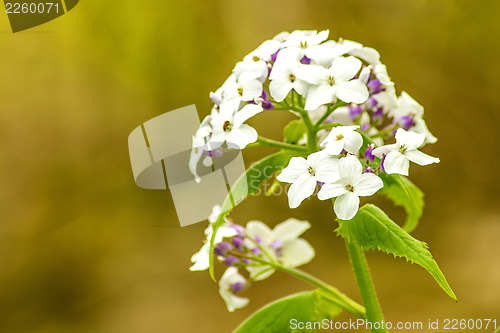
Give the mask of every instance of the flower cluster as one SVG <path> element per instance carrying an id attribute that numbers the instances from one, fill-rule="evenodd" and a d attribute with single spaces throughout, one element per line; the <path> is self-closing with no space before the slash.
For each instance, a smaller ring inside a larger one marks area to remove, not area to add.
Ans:
<path id="1" fill-rule="evenodd" d="M 245 306 L 249 300 L 235 295 L 247 289 L 252 281 L 260 281 L 272 275 L 278 267 L 294 268 L 307 263 L 314 257 L 315 253 L 311 245 L 303 239 L 299 238 L 311 225 L 306 221 L 301 221 L 291 218 L 279 224 L 272 230 L 265 224 L 259 221 L 249 221 L 245 228 L 232 222 L 228 218 L 218 231 L 215 240 L 214 254 L 217 255 L 219 261 L 228 266 L 219 283 L 220 294 L 225 301 L 229 311 Z M 209 219 L 210 224 L 205 233 L 207 239 L 201 250 L 191 257 L 193 264 L 190 270 L 195 271 L 208 269 L 210 241 L 213 232 L 212 225 L 220 212 L 220 206 L 215 206 L 212 214 Z M 238 272 L 239 267 L 245 269 L 248 274 L 248 279 Z"/>

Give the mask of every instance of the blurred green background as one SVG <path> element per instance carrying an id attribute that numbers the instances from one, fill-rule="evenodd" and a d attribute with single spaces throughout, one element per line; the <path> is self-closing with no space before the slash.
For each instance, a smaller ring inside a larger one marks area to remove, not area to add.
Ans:
<path id="1" fill-rule="evenodd" d="M 404 89 L 425 106 L 427 124 L 440 141 L 424 151 L 440 158 L 442 163 L 424 168 L 412 165 L 411 178 L 426 194 L 426 210 L 414 237 L 426 241 L 459 299 L 455 304 L 422 268 L 381 253 L 367 253 L 386 321 L 424 321 L 437 318 L 496 318 L 500 322 L 500 241 L 499 103 L 500 1 L 489 0 L 272 1 L 108 1 L 86 0 L 61 18 L 34 29 L 12 35 L 6 14 L 0 22 L 0 61 L 1 65 L 0 134 L 0 332 L 131 332 L 228 332 L 264 303 L 310 287 L 279 272 L 265 282 L 255 283 L 247 294 L 251 301 L 247 308 L 228 314 L 217 288 L 206 272 L 189 272 L 190 256 L 200 248 L 206 222 L 180 229 L 169 191 L 146 191 L 135 186 L 128 157 L 127 136 L 137 125 L 159 114 L 194 103 L 203 117 L 210 109 L 209 91 L 214 91 L 229 74 L 235 63 L 265 40 L 282 31 L 298 29 L 330 29 L 331 38 L 352 39 L 379 50 L 399 93 Z M 304 235 L 317 250 L 317 259 L 303 268 L 338 287 L 356 299 L 360 299 L 342 240 L 334 236 L 335 223 L 331 206 L 315 199 L 306 201 L 298 210 L 288 210 L 286 196 L 250 198 L 236 209 L 232 217 L 243 224 L 254 218 L 274 225 L 291 216 L 311 221 L 313 228 Z M 292 117 L 279 111 L 261 114 L 251 122 L 263 135 L 280 140 L 282 126 Z M 380 198 L 374 199 L 397 221 L 402 222 L 405 214 Z M 273 150 L 246 149 L 244 158 L 248 163 Z M 338 320 L 351 318 L 343 314 Z"/>

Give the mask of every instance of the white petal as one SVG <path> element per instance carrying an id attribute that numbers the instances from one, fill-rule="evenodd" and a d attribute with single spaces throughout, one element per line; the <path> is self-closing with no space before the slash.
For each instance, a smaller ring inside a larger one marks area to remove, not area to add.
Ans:
<path id="1" fill-rule="evenodd" d="M 390 151 L 386 156 L 384 163 L 384 168 L 387 174 L 391 174 L 395 173 L 403 175 L 408 176 L 409 164 L 409 160 L 402 154 L 398 151 Z"/>
<path id="2" fill-rule="evenodd" d="M 320 182 L 328 183 L 332 183 L 340 179 L 338 168 L 339 163 L 339 159 L 332 157 L 323 151 L 321 151 L 321 155 L 315 162 L 313 166 L 315 173 L 316 180 Z"/>
<path id="3" fill-rule="evenodd" d="M 303 200 L 311 196 L 314 192 L 317 183 L 315 178 L 309 174 L 302 174 L 290 187 L 288 193 L 289 204 L 290 208 L 294 208 L 298 207 Z"/>
<path id="4" fill-rule="evenodd" d="M 377 65 L 380 61 L 380 54 L 375 49 L 367 47 L 363 47 L 361 48 L 357 48 L 350 51 L 348 53 L 352 55 L 360 58 L 372 65 Z"/>
<path id="5" fill-rule="evenodd" d="M 247 101 L 251 101 L 256 98 L 262 95 L 262 84 L 260 81 L 256 80 L 250 80 L 248 81 L 247 81 L 242 84 L 243 88 L 243 91 L 242 100 Z"/>
<path id="6" fill-rule="evenodd" d="M 296 76 L 301 79 L 312 84 L 323 84 L 328 82 L 329 72 L 328 70 L 321 66 L 313 65 L 302 65 L 297 67 L 295 71 Z"/>
<path id="7" fill-rule="evenodd" d="M 428 165 L 434 163 L 438 163 L 440 162 L 439 158 L 436 158 L 426 154 L 417 150 L 409 150 L 404 153 L 405 157 L 409 160 L 417 164 L 424 166 L 424 165 Z"/>
<path id="8" fill-rule="evenodd" d="M 305 108 L 307 110 L 315 110 L 320 106 L 332 102 L 334 99 L 336 90 L 335 86 L 325 85 L 316 85 L 310 87 L 307 93 Z"/>
<path id="9" fill-rule="evenodd" d="M 338 141 L 334 139 L 335 140 L 328 141 L 325 148 L 328 154 L 333 155 L 339 155 L 342 151 L 344 148 L 344 144 L 345 140 L 344 139 L 338 140 Z"/>
<path id="10" fill-rule="evenodd" d="M 302 221 L 292 218 L 290 218 L 285 221 L 275 226 L 273 230 L 273 239 L 282 241 L 283 242 L 291 240 L 296 239 L 311 227 L 310 223 L 306 221 Z"/>
<path id="11" fill-rule="evenodd" d="M 296 239 L 284 243 L 282 251 L 283 255 L 284 266 L 289 267 L 297 267 L 307 263 L 311 261 L 315 257 L 315 252 L 313 248 L 306 240 L 302 239 Z"/>
<path id="12" fill-rule="evenodd" d="M 210 243 L 205 243 L 202 247 L 199 252 L 195 253 L 190 260 L 194 263 L 190 268 L 191 271 L 202 271 L 208 269 L 209 265 L 209 255 Z"/>
<path id="13" fill-rule="evenodd" d="M 251 221 L 247 223 L 246 228 L 247 235 L 255 240 L 260 239 L 261 243 L 261 245 L 266 246 L 267 246 L 272 242 L 273 238 L 273 234 L 271 229 L 265 224 L 260 221 Z"/>
<path id="14" fill-rule="evenodd" d="M 338 218 L 342 220 L 349 220 L 353 218 L 356 214 L 358 210 L 359 206 L 359 197 L 355 193 L 351 192 L 347 192 L 336 199 L 334 205 L 334 210 Z"/>
<path id="15" fill-rule="evenodd" d="M 345 82 L 335 83 L 336 88 L 337 88 L 336 92 L 336 96 L 343 101 L 348 103 L 352 102 L 357 104 L 364 103 L 368 99 L 369 95 L 368 90 L 365 84 L 359 79 L 349 81 Z"/>
<path id="16" fill-rule="evenodd" d="M 237 128 L 233 128 L 226 136 L 226 140 L 228 144 L 232 144 L 237 147 L 230 147 L 236 149 L 241 149 L 245 148 L 248 144 L 256 141 L 258 137 L 258 134 L 255 129 L 246 124 L 242 124 Z"/>
<path id="17" fill-rule="evenodd" d="M 425 134 L 426 140 L 425 138 L 425 142 L 431 144 L 437 142 L 437 138 L 430 132 L 425 122 L 422 118 L 416 118 L 415 121 L 415 126 L 411 129 L 417 133 L 421 133 Z"/>
<path id="18" fill-rule="evenodd" d="M 288 79 L 282 79 L 274 78 L 270 83 L 269 87 L 271 96 L 278 102 L 279 102 L 283 101 L 293 87 L 293 83 Z"/>
<path id="19" fill-rule="evenodd" d="M 339 172 L 340 176 L 344 183 L 348 184 L 353 185 L 362 173 L 362 165 L 358 159 L 354 155 L 350 155 L 340 159 L 339 166 Z"/>
<path id="20" fill-rule="evenodd" d="M 358 152 L 362 145 L 363 141 L 361 134 L 355 131 L 353 131 L 348 134 L 346 134 L 344 141 L 344 149 L 348 152 L 352 154 L 356 154 Z"/>
<path id="21" fill-rule="evenodd" d="M 404 145 L 407 150 L 412 150 L 416 149 L 422 145 L 424 143 L 425 139 L 425 134 L 420 134 L 410 131 L 405 131 L 404 129 L 400 128 L 399 128 L 396 133 L 395 137 L 398 145 L 400 146 Z"/>
<path id="22" fill-rule="evenodd" d="M 287 167 L 283 169 L 281 173 L 277 177 L 278 180 L 282 182 L 292 183 L 296 181 L 301 175 L 308 173 L 308 165 L 306 161 L 303 157 L 292 157 Z"/>
<path id="23" fill-rule="evenodd" d="M 324 200 L 340 196 L 348 192 L 344 184 L 343 184 L 339 181 L 336 182 L 332 184 L 324 184 L 321 188 L 317 195 L 319 200 Z"/>
<path id="24" fill-rule="evenodd" d="M 353 185 L 355 194 L 359 196 L 370 196 L 377 192 L 377 191 L 383 187 L 383 183 L 380 177 L 372 173 L 366 173 L 361 175 Z"/>
<path id="25" fill-rule="evenodd" d="M 239 111 L 235 113 L 233 120 L 233 126 L 238 127 L 242 124 L 247 120 L 257 114 L 263 111 L 263 109 L 261 105 L 251 104 L 247 104 Z"/>
<path id="26" fill-rule="evenodd" d="M 337 43 L 331 40 L 326 42 L 319 45 L 313 46 L 309 48 L 305 51 L 306 56 L 314 62 L 315 64 L 323 66 L 328 68 L 331 64 L 336 55 L 333 51 Z"/>
<path id="27" fill-rule="evenodd" d="M 335 81 L 341 81 L 343 82 L 348 81 L 354 77 L 358 72 L 362 66 L 362 62 L 358 59 L 351 56 L 349 57 L 342 57 L 336 58 L 333 62 L 331 67 L 331 71 L 333 74 Z"/>
<path id="28" fill-rule="evenodd" d="M 271 276 L 275 271 L 275 269 L 271 269 L 271 266 L 246 266 L 247 271 L 250 273 L 250 277 L 255 281 L 260 281 L 265 279 Z"/>
<path id="29" fill-rule="evenodd" d="M 388 145 L 385 145 L 374 149 L 372 153 L 376 156 L 382 159 L 383 155 L 387 155 L 390 152 L 398 149 L 400 147 L 396 144 L 392 144 Z"/>
<path id="30" fill-rule="evenodd" d="M 293 84 L 293 89 L 298 93 L 304 97 L 308 96 L 307 95 L 308 90 L 310 86 L 310 84 L 305 81 L 297 78 Z"/>

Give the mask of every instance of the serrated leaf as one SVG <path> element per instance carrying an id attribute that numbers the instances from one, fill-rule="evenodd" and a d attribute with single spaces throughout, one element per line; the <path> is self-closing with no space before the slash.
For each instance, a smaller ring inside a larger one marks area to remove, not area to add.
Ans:
<path id="1" fill-rule="evenodd" d="M 380 191 L 380 193 L 392 201 L 393 201 L 395 205 L 403 207 L 407 214 L 407 218 L 405 223 L 403 229 L 409 233 L 413 231 L 417 226 L 420 218 L 423 212 L 424 204 L 424 193 L 406 177 L 398 174 L 392 174 L 380 173 L 379 175 L 382 179 L 384 183 L 384 187 Z"/>
<path id="2" fill-rule="evenodd" d="M 264 180 L 272 175 L 278 168 L 283 167 L 288 161 L 291 155 L 287 154 L 284 151 L 268 156 L 252 165 L 247 171 L 238 178 L 231 188 L 231 191 L 225 199 L 221 206 L 222 207 L 221 212 L 217 220 L 213 225 L 213 233 L 210 242 L 210 253 L 213 253 L 215 236 L 219 227 L 224 223 L 224 218 L 229 214 L 233 207 L 232 201 L 233 203 L 238 204 L 250 195 L 255 194 Z M 211 277 L 215 280 L 214 273 L 214 260 L 211 254 L 209 264 L 209 272 Z"/>
<path id="3" fill-rule="evenodd" d="M 323 320 L 328 321 L 338 315 L 342 310 L 327 299 L 319 290 L 303 292 L 286 297 L 271 303 L 258 310 L 243 322 L 233 333 L 273 333 L 318 331 L 318 327 L 308 330 L 300 329 L 293 329 L 297 324 L 291 321 L 294 319 L 298 322 L 318 322 L 321 324 Z"/>
<path id="4" fill-rule="evenodd" d="M 305 133 L 307 132 L 307 128 L 302 120 L 293 120 L 286 125 L 283 131 L 284 139 L 285 143 L 296 144 L 303 138 Z"/>
<path id="5" fill-rule="evenodd" d="M 457 299 L 455 295 L 428 249 L 426 244 L 414 238 L 395 223 L 379 208 L 371 204 L 366 204 L 361 208 L 353 219 L 349 221 L 339 221 L 340 226 L 336 229 L 337 233 L 349 241 L 354 243 L 364 250 L 371 249 L 377 249 L 392 254 L 396 257 L 403 257 L 412 263 L 416 263 L 424 268 L 430 273 L 445 292 L 456 301 Z"/>

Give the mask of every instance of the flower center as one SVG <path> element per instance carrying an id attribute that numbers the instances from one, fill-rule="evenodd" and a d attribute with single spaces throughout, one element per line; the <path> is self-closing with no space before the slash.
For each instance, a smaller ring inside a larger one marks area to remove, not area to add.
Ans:
<path id="1" fill-rule="evenodd" d="M 260 61 L 260 58 L 256 56 L 253 56 L 252 58 L 254 62 L 256 62 Z"/>
<path id="2" fill-rule="evenodd" d="M 404 144 L 399 147 L 399 152 L 402 153 L 406 152 L 407 150 L 407 149 Z"/>
<path id="3" fill-rule="evenodd" d="M 300 43 L 300 47 L 303 48 L 307 48 L 307 41 L 301 41 Z"/>
<path id="4" fill-rule="evenodd" d="M 226 131 L 231 131 L 233 126 L 230 121 L 226 120 L 223 125 L 223 129 L 226 133 Z"/>
<path id="5" fill-rule="evenodd" d="M 350 184 L 348 184 L 345 186 L 346 188 L 349 192 L 353 192 L 354 191 L 354 187 Z"/>
<path id="6" fill-rule="evenodd" d="M 312 167 L 308 167 L 308 172 L 313 176 L 315 176 L 315 172 L 313 168 Z"/>
<path id="7" fill-rule="evenodd" d="M 343 139 L 345 137 L 341 134 L 338 134 L 336 137 L 337 141 L 339 141 Z"/>
<path id="8" fill-rule="evenodd" d="M 296 80 L 296 76 L 292 73 L 290 73 L 289 76 L 290 83 L 291 81 L 292 83 Z"/>
<path id="9" fill-rule="evenodd" d="M 328 80 L 331 87 L 332 86 L 335 84 L 335 80 L 333 76 L 329 76 Z"/>
<path id="10" fill-rule="evenodd" d="M 238 88 L 237 90 L 239 95 L 242 96 L 243 94 L 243 88 Z"/>

